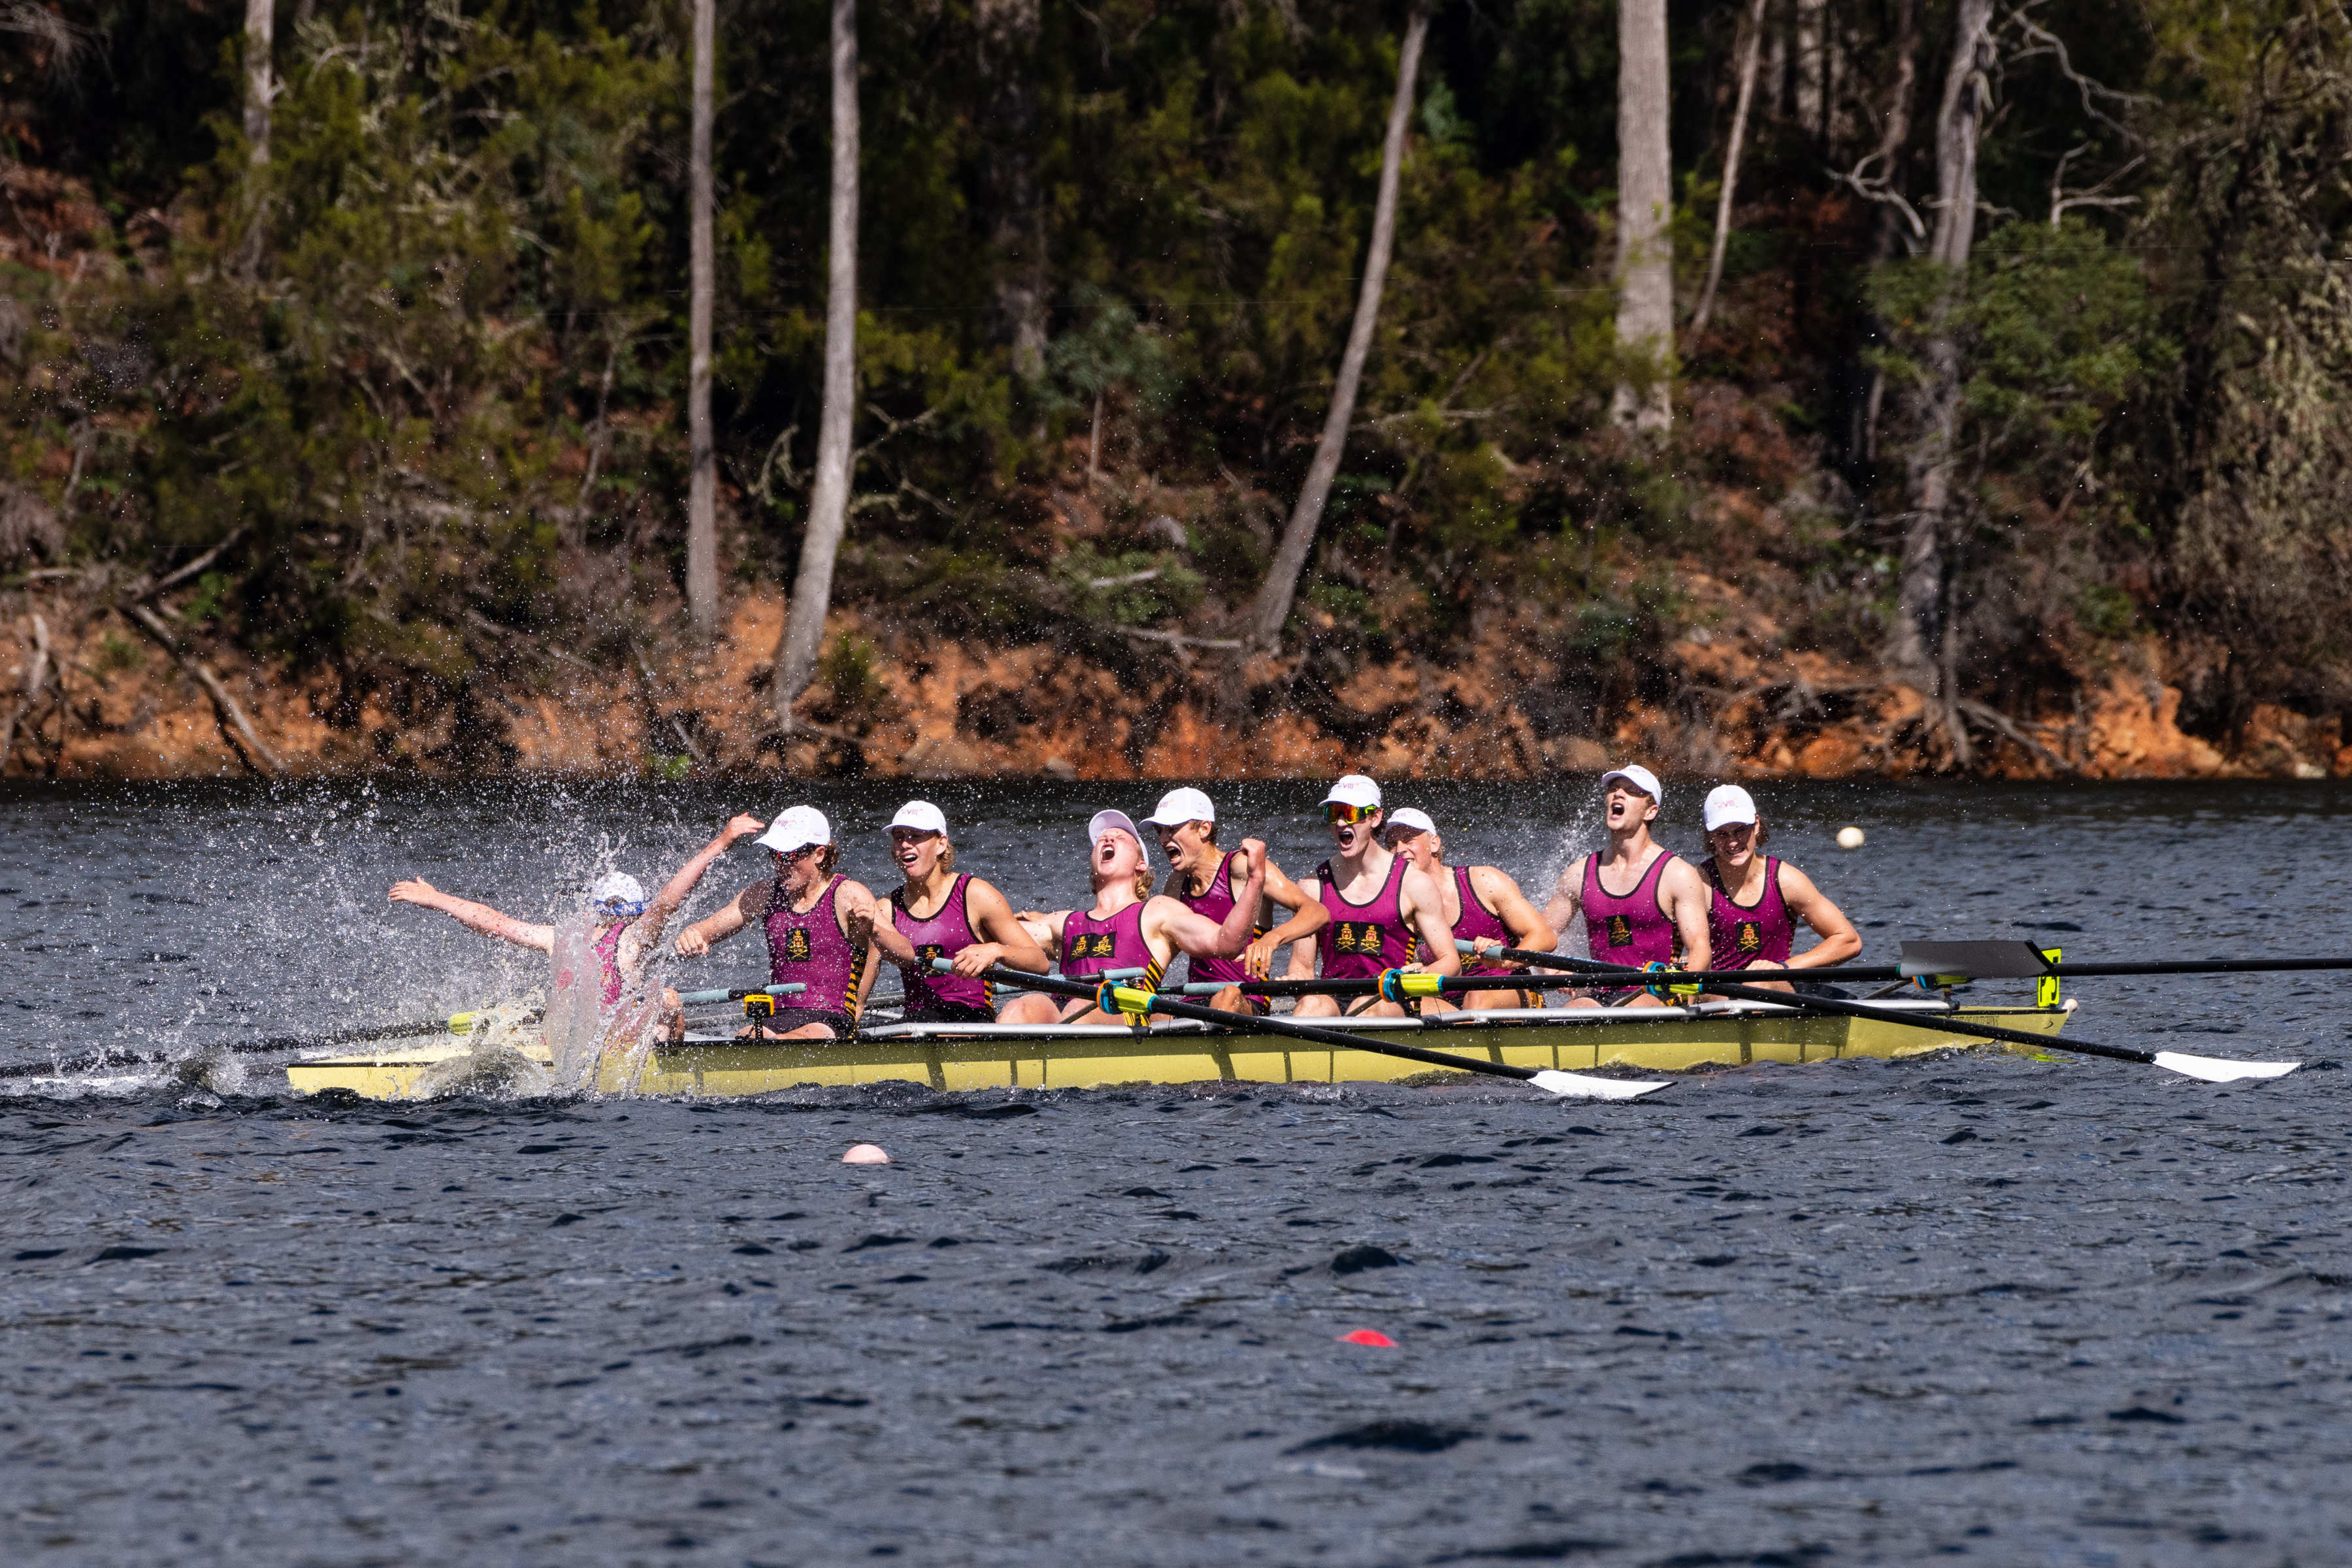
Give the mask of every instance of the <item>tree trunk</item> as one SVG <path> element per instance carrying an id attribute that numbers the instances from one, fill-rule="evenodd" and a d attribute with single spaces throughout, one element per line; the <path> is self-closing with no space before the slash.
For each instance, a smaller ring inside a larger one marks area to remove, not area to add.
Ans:
<path id="1" fill-rule="evenodd" d="M 274 19 L 274 0 L 247 0 L 243 128 L 248 142 L 251 163 L 264 166 L 269 162 Z"/>
<path id="2" fill-rule="evenodd" d="M 1766 18 L 1766 0 L 1753 0 L 1747 22 L 1747 34 L 1741 53 L 1735 113 L 1726 153 L 1719 201 L 1709 261 L 1702 293 L 1689 327 L 1693 339 L 1707 324 L 1718 289 L 1732 214 L 1738 165 L 1755 89 Z"/>
<path id="3" fill-rule="evenodd" d="M 1943 270 L 1943 285 L 1932 310 L 1913 444 L 1906 464 L 1907 516 L 1901 558 L 1894 656 L 1897 663 L 1927 693 L 1930 722 L 1946 736 L 1957 763 L 1966 763 L 1969 752 L 1956 710 L 1957 642 L 1948 625 L 1946 567 L 1963 369 L 1949 320 L 1964 297 L 1976 216 L 1978 142 L 1988 101 L 1994 47 L 1990 30 L 1993 0 L 1959 0 L 1954 46 L 1937 124 L 1937 213 L 1928 258 Z"/>
<path id="4" fill-rule="evenodd" d="M 715 288 L 712 155 L 715 0 L 694 0 L 690 159 L 690 292 L 688 410 L 690 460 L 686 585 L 692 631 L 697 639 L 708 639 L 716 630 L 719 610 L 715 516 L 715 455 L 710 406 L 712 317 Z"/>
<path id="5" fill-rule="evenodd" d="M 1391 255 L 1400 179 L 1418 66 L 1429 23 L 1429 0 L 1414 0 L 1399 54 L 1397 84 L 1387 124 L 1372 227 L 1356 311 L 1318 447 L 1267 576 L 1251 608 L 1247 645 L 1259 652 L 1276 650 L 1331 487 L 1336 479 L 1378 318 L 1381 294 Z"/>
<path id="6" fill-rule="evenodd" d="M 1893 190 L 1907 186 L 1907 150 L 1915 110 L 1919 39 L 1916 0 L 1896 0 L 1894 44 L 1895 79 L 1874 163 L 1876 175 Z M 1864 465 L 1877 462 L 1879 426 L 1885 384 L 1885 371 L 1873 368 L 1859 407 L 1849 422 L 1848 455 L 1858 452 Z M 1909 230 L 1894 203 L 1882 202 L 1868 261 L 1872 270 L 1894 259 Z M 1873 337 L 1884 338 L 1884 324 L 1872 317 L 1867 329 Z"/>
<path id="7" fill-rule="evenodd" d="M 856 0 L 833 0 L 831 26 L 833 134 L 830 203 L 828 297 L 822 411 L 811 506 L 792 598 L 775 660 L 772 694 L 780 730 L 789 735 L 793 727 L 793 705 L 813 675 L 821 646 L 837 553 L 844 531 L 851 479 L 852 431 L 856 389 L 856 249 L 859 190 L 859 118 Z"/>
<path id="8" fill-rule="evenodd" d="M 1827 0 L 1794 0 L 1794 114 L 1801 132 L 1818 144 L 1824 133 L 1827 78 L 1824 38 L 1827 17 Z"/>
<path id="9" fill-rule="evenodd" d="M 985 111 L 990 132 L 981 142 L 990 203 L 993 211 L 994 289 L 999 331 L 1011 346 L 1013 368 L 1021 378 L 1033 382 L 1044 375 L 1048 289 L 1043 214 L 1037 170 L 1036 51 L 1040 22 L 1038 0 L 979 0 L 974 12 L 981 37 L 981 67 L 990 88 Z"/>
<path id="10" fill-rule="evenodd" d="M 1619 6 L 1620 78 L 1618 113 L 1620 147 L 1617 339 L 1629 355 L 1650 357 L 1654 365 L 1644 386 L 1625 381 L 1617 387 L 1612 411 L 1617 422 L 1643 433 L 1664 432 L 1671 423 L 1670 384 L 1674 326 L 1671 237 L 1671 175 L 1668 131 L 1669 85 L 1664 0 L 1622 0 Z"/>

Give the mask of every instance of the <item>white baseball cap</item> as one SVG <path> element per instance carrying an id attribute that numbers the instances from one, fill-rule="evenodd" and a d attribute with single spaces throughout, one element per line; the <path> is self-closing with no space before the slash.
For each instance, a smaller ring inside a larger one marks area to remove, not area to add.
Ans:
<path id="1" fill-rule="evenodd" d="M 1360 808 L 1380 808 L 1383 804 L 1381 787 L 1368 776 L 1352 773 L 1339 777 L 1330 788 L 1322 804 L 1340 804 Z"/>
<path id="2" fill-rule="evenodd" d="M 589 891 L 590 903 L 600 906 L 612 904 L 642 906 L 646 901 L 642 886 L 635 878 L 625 873 L 613 872 L 599 878 Z"/>
<path id="3" fill-rule="evenodd" d="M 1409 829 L 1417 832 L 1436 833 L 1436 826 L 1429 816 L 1417 808 L 1404 807 L 1386 815 L 1384 826 L 1391 833 L 1400 828 Z"/>
<path id="4" fill-rule="evenodd" d="M 806 805 L 795 805 L 779 814 L 755 843 L 761 847 L 782 853 L 789 853 L 809 846 L 829 846 L 832 842 L 829 822 L 820 811 Z"/>
<path id="5" fill-rule="evenodd" d="M 946 835 L 948 831 L 947 820 L 939 807 L 926 800 L 910 800 L 901 806 L 887 826 L 892 829 L 906 828 L 919 832 Z"/>
<path id="6" fill-rule="evenodd" d="M 1191 821 L 1206 821 L 1213 824 L 1217 820 L 1212 799 L 1204 792 L 1191 787 L 1180 787 L 1163 794 L 1153 813 L 1146 821 L 1156 826 L 1176 826 Z"/>
<path id="7" fill-rule="evenodd" d="M 1136 841 L 1147 865 L 1150 862 L 1148 846 L 1133 820 L 1126 813 L 1117 810 L 1103 810 L 1095 814 L 1088 825 L 1087 841 L 1090 847 L 1106 831 L 1114 830 L 1124 833 Z"/>
<path id="8" fill-rule="evenodd" d="M 1613 769 L 1601 776 L 1600 786 L 1604 794 L 1612 780 L 1623 780 L 1659 804 L 1663 803 L 1662 788 L 1656 776 L 1649 770 L 1638 764 L 1630 764 L 1623 767 Z"/>
<path id="9" fill-rule="evenodd" d="M 1706 798 L 1704 808 L 1705 828 L 1710 833 L 1722 826 L 1734 824 L 1754 825 L 1758 819 L 1757 805 L 1748 792 L 1737 784 L 1723 784 L 1713 789 Z"/>

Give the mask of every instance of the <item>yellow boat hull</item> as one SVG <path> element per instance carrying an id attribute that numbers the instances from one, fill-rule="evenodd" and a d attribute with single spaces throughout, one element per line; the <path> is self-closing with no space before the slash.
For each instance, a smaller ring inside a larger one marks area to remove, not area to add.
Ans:
<path id="1" fill-rule="evenodd" d="M 1036 1033 L 862 1039 L 854 1043 L 715 1041 L 664 1045 L 638 1063 L 615 1055 L 599 1067 L 600 1092 L 739 1098 L 803 1086 L 851 1086 L 905 1080 L 948 1091 L 1003 1088 L 1080 1089 L 1138 1083 L 1394 1081 L 1431 1071 L 1426 1064 L 1370 1051 L 1325 1048 L 1273 1034 L 1219 1034 L 1162 1025 L 1143 1033 L 1113 1029 L 1050 1037 Z M 1969 1037 L 1874 1019 L 1749 1012 L 1691 1015 L 1663 1009 L 1650 1014 L 1613 1009 L 1574 1023 L 1548 1021 L 1380 1031 L 1385 1039 L 1518 1067 L 1583 1071 L 1612 1066 L 1669 1073 L 1761 1062 L 1801 1063 L 1853 1057 L 1889 1058 L 1985 1043 Z M 293 1089 L 307 1094 L 340 1089 L 372 1100 L 403 1100 L 446 1090 L 468 1047 L 460 1039 L 419 1047 L 299 1062 L 286 1069 Z M 1948 1017 L 2054 1037 L 2074 1008 L 2070 1001 L 2060 1007 L 1962 1007 Z M 544 1064 L 543 1048 L 523 1052 Z"/>

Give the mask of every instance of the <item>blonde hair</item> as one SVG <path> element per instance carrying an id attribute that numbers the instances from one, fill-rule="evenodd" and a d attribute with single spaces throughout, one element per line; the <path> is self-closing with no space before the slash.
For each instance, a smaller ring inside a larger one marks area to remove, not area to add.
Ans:
<path id="1" fill-rule="evenodd" d="M 952 872 L 956 858 L 956 849 L 952 840 L 941 835 L 944 845 L 938 862 L 940 868 Z"/>
<path id="2" fill-rule="evenodd" d="M 1151 867 L 1146 865 L 1139 868 L 1135 874 L 1133 884 L 1136 896 L 1139 899 L 1148 899 L 1151 894 L 1157 879 L 1157 873 Z"/>

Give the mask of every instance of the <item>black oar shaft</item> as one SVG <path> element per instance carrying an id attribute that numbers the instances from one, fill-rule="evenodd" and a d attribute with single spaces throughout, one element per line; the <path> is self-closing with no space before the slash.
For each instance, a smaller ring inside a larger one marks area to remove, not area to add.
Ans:
<path id="1" fill-rule="evenodd" d="M 1517 1067 L 1382 1040 L 1367 1039 L 1355 1034 L 1294 1023 L 1288 1019 L 1237 1014 L 1154 995 L 1151 1011 L 1239 1029 L 1286 1036 L 1339 1049 L 1359 1050 L 1422 1062 L 1428 1065 L 1523 1081 L 1538 1078 L 1539 1069 Z M 1098 988 L 1079 982 L 998 967 L 982 976 L 1002 984 L 1015 984 L 1076 998 L 1095 999 Z"/>

